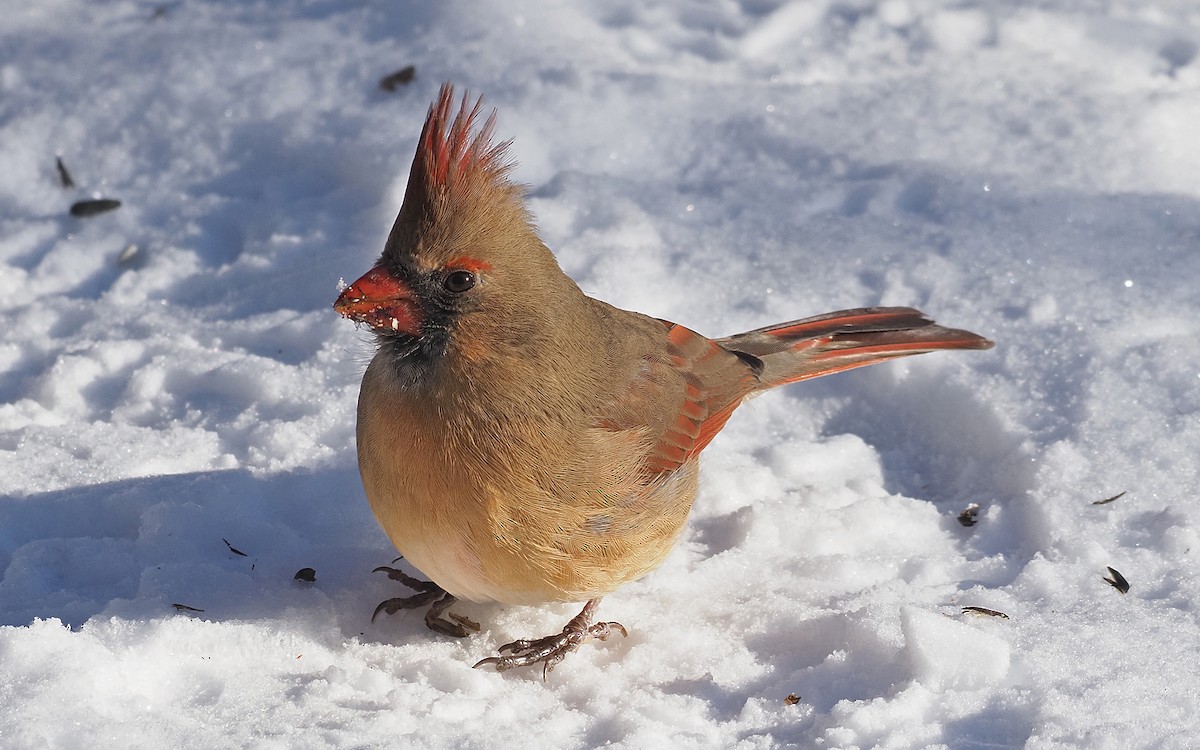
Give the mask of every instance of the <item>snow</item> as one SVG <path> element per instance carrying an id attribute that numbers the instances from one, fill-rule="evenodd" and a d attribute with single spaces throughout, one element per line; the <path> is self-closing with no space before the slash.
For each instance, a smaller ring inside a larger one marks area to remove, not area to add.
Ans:
<path id="1" fill-rule="evenodd" d="M 601 3 L 117 2 L 0 2 L 0 501 L 0 744 L 6 747 L 423 746 L 1189 748 L 1200 738 L 1200 477 L 1200 140 L 1200 10 L 1188 1 L 687 0 Z M 558 630 L 578 607 L 457 606 L 485 627 L 466 641 L 435 636 L 414 612 L 369 620 L 374 606 L 398 588 L 372 569 L 395 556 L 367 508 L 354 463 L 354 406 L 371 339 L 329 309 L 343 279 L 357 278 L 378 254 L 400 200 L 424 112 L 443 79 L 482 94 L 497 110 L 546 241 L 588 293 L 716 335 L 863 304 L 907 305 L 997 340 L 995 351 L 929 355 L 781 389 L 745 405 L 705 454 L 701 489 L 685 539 L 656 573 L 604 599 L 600 616 L 626 624 L 630 636 L 586 645 L 551 674 L 471 670 L 501 642 Z M 67 214 L 74 201 L 120 199 L 120 209 L 83 219 Z M 412 63 L 416 80 L 387 93 L 377 81 Z M 1124 596 L 1103 580 L 1110 565 L 1132 584 Z M 54 158 L 60 156 L 79 187 L 61 187 Z M 956 520 L 971 502 L 980 505 L 976 526 Z M 292 580 L 302 567 L 315 568 L 315 583 Z"/>

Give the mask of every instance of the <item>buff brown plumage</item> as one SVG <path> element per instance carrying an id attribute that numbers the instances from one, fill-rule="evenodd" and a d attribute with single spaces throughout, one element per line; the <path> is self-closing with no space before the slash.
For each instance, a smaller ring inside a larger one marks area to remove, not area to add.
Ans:
<path id="1" fill-rule="evenodd" d="M 418 595 L 384 602 L 377 612 L 430 604 L 426 622 L 437 631 L 461 636 L 477 625 L 447 610 L 456 598 L 517 604 L 587 600 L 587 606 L 560 634 L 502 646 L 501 655 L 481 661 L 501 669 L 541 662 L 547 671 L 588 637 L 604 638 L 622 626 L 593 620 L 599 599 L 660 565 L 680 535 L 697 491 L 698 457 L 746 397 L 769 388 L 899 357 L 944 349 L 986 349 L 993 343 L 967 331 L 941 327 L 911 308 L 868 308 L 838 312 L 717 339 L 588 297 L 560 268 L 533 226 L 521 189 L 509 180 L 508 143 L 493 145 L 494 113 L 480 126 L 481 104 L 464 95 L 456 112 L 452 87 L 444 85 L 422 130 L 402 207 L 376 266 L 342 293 L 334 307 L 343 315 L 373 328 L 379 347 L 362 380 L 357 429 L 359 464 L 366 495 L 381 525 L 405 559 L 433 581 L 427 584 L 387 569 L 419 590 Z"/>

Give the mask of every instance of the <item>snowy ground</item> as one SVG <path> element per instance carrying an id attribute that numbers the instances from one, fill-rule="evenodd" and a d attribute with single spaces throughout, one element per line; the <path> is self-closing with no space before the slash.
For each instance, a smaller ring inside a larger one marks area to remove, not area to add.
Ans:
<path id="1" fill-rule="evenodd" d="M 1195 748 L 1200 734 L 1200 478 L 1200 9 L 1191 1 L 679 0 L 590 3 L 132 2 L 0 1 L 0 713 L 0 747 L 442 746 Z M 659 572 L 605 600 L 601 614 L 630 626 L 630 638 L 586 646 L 550 677 L 469 669 L 499 642 L 557 630 L 576 608 L 462 607 L 486 628 L 466 642 L 436 637 L 412 613 L 369 622 L 374 605 L 397 590 L 372 569 L 394 555 L 367 508 L 354 465 L 353 408 L 370 341 L 330 310 L 339 277 L 354 279 L 376 256 L 398 206 L 421 120 L 443 79 L 481 93 L 497 108 L 548 244 L 589 293 L 717 335 L 850 306 L 903 303 L 997 340 L 996 350 L 928 356 L 784 389 L 748 404 L 707 452 L 701 492 L 685 540 Z M 119 210 L 84 219 L 67 215 L 75 200 L 119 198 Z M 389 94 L 379 78 L 412 63 L 416 80 Z M 1109 565 L 1130 581 L 1126 595 L 1103 581 Z M 60 155 L 78 187 L 62 188 L 54 158 Z M 955 519 L 972 502 L 981 506 L 973 528 Z M 962 613 L 964 605 L 1003 611 L 1009 619 Z M 315 584 L 292 581 L 301 567 L 315 568 Z"/>

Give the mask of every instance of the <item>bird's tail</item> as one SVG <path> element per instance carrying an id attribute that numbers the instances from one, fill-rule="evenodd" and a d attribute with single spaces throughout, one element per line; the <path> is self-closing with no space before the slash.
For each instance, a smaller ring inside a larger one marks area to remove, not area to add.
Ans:
<path id="1" fill-rule="evenodd" d="M 902 307 L 879 307 L 846 310 L 776 325 L 724 338 L 716 341 L 723 347 L 737 353 L 754 366 L 761 384 L 759 390 L 872 364 L 899 357 L 946 349 L 988 349 L 994 345 L 992 341 L 967 331 L 939 326 L 918 310 Z"/>

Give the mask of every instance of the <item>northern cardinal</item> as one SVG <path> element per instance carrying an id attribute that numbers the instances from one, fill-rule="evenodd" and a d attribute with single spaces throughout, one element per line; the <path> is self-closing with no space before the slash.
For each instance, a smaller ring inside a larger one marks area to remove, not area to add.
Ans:
<path id="1" fill-rule="evenodd" d="M 479 625 L 447 611 L 456 598 L 517 604 L 588 600 L 584 610 L 558 634 L 509 644 L 482 662 L 500 670 L 542 662 L 544 675 L 583 641 L 626 630 L 617 623 L 593 622 L 600 597 L 646 574 L 660 564 L 678 539 L 697 491 L 698 457 L 745 398 L 772 387 L 900 357 L 943 349 L 988 349 L 993 343 L 971 332 L 941 327 L 911 307 L 865 308 L 832 313 L 713 340 L 677 324 L 617 308 L 585 295 L 561 269 L 533 226 L 521 188 L 509 180 L 508 143 L 492 144 L 495 112 L 478 128 L 482 102 L 464 95 L 455 114 L 453 88 L 447 83 L 431 107 L 421 133 L 402 206 L 376 266 L 340 293 L 335 311 L 374 330 L 379 348 L 363 376 L 358 408 L 358 460 L 365 491 L 374 513 L 402 556 L 433 582 L 418 581 L 390 568 L 382 568 L 420 593 L 383 602 L 375 613 L 430 604 L 425 622 L 437 632 L 462 636 Z"/>

